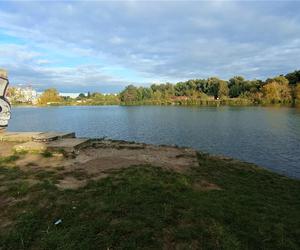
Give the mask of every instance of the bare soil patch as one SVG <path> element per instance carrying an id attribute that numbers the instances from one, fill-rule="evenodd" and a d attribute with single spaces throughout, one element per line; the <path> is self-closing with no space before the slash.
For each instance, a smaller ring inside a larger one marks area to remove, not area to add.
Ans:
<path id="1" fill-rule="evenodd" d="M 61 189 L 77 189 L 86 185 L 86 180 L 79 180 L 76 178 L 71 176 L 67 176 L 59 182 L 56 186 Z"/>
<path id="2" fill-rule="evenodd" d="M 0 157 L 5 157 L 10 156 L 13 152 L 12 150 L 15 145 L 20 144 L 16 142 L 2 142 L 1 140 L 0 145 Z"/>
<path id="3" fill-rule="evenodd" d="M 123 141 L 103 140 L 96 140 L 91 142 L 90 146 L 81 149 L 72 157 L 63 157 L 62 155 L 56 154 L 50 157 L 46 157 L 41 154 L 23 154 L 15 163 L 20 169 L 26 172 L 37 172 L 41 170 L 56 171 L 60 177 L 57 184 L 60 189 L 76 189 L 85 185 L 88 179 L 96 180 L 107 176 L 107 174 L 113 170 L 121 169 L 136 165 L 148 165 L 160 167 L 178 172 L 183 172 L 192 167 L 198 166 L 197 155 L 195 150 L 187 148 L 183 148 L 168 146 L 158 146 L 139 143 L 131 143 Z M 1 148 L 6 148 L 5 152 L 9 155 L 8 143 L 0 142 Z M 9 147 L 12 148 L 14 144 L 9 143 Z"/>
<path id="4" fill-rule="evenodd" d="M 218 190 L 222 190 L 219 186 L 213 183 L 207 182 L 209 181 L 202 180 L 199 182 L 197 182 L 193 184 L 193 188 L 197 191 L 203 191 Z"/>

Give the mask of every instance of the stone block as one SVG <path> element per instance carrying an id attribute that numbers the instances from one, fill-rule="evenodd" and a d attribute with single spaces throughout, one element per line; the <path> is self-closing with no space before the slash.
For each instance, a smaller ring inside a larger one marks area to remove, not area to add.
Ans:
<path id="1" fill-rule="evenodd" d="M 47 144 L 47 149 L 51 151 L 58 151 L 62 150 L 68 152 L 73 152 L 84 146 L 88 144 L 90 140 L 85 138 L 64 138 L 64 139 L 52 141 L 48 143 Z"/>
<path id="2" fill-rule="evenodd" d="M 46 132 L 33 136 L 33 141 L 40 142 L 47 142 L 56 140 L 66 138 L 75 138 L 75 134 L 74 132 L 70 133 L 58 132 Z"/>
<path id="3" fill-rule="evenodd" d="M 42 133 L 40 132 L 2 132 L 4 133 L 0 133 L 0 141 L 20 142 L 25 142 L 32 141 L 33 139 L 33 137 L 37 136 Z"/>

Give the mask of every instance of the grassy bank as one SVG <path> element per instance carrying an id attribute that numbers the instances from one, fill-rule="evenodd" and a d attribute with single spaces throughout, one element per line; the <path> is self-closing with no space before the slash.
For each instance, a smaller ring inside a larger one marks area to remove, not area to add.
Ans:
<path id="1" fill-rule="evenodd" d="M 286 178 L 246 163 L 199 154 L 198 156 L 199 166 L 180 173 L 153 166 L 133 166 L 129 168 L 112 172 L 105 178 L 98 180 L 90 180 L 87 186 L 74 190 L 60 190 L 55 185 L 62 176 L 59 167 L 55 170 L 21 170 L 15 163 L 19 156 L 5 157 L 0 158 L 0 249 L 172 249 L 300 249 L 300 182 Z M 86 175 L 76 172 L 72 172 L 74 178 L 85 179 Z M 55 224 L 60 218 L 62 223 Z"/>

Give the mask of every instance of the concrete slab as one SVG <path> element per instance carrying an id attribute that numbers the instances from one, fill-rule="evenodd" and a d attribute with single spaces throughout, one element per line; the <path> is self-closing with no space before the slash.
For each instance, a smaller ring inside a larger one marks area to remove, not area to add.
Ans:
<path id="1" fill-rule="evenodd" d="M 52 141 L 48 143 L 47 144 L 47 149 L 52 151 L 59 150 L 63 150 L 67 152 L 73 152 L 84 146 L 88 144 L 90 140 L 85 138 L 64 138 L 64 139 Z"/>
<path id="2" fill-rule="evenodd" d="M 37 136 L 43 132 L 2 132 L 4 133 L 0 133 L 0 141 L 18 142 L 25 142 L 32 141 L 33 139 L 33 137 Z"/>
<path id="3" fill-rule="evenodd" d="M 75 151 L 89 143 L 89 139 L 83 138 L 75 138 L 75 132 L 70 133 L 60 132 L 4 132 L 0 134 L 0 143 L 9 142 L 14 142 L 13 150 L 18 152 L 22 151 L 33 152 L 42 152 L 47 150 L 52 151 L 58 151 L 63 150 L 67 152 L 75 152 Z M 15 145 L 19 142 L 20 144 Z"/>
<path id="4" fill-rule="evenodd" d="M 31 141 L 15 145 L 12 149 L 17 152 L 22 152 L 24 151 L 29 152 L 40 153 L 46 151 L 60 151 L 62 150 L 69 153 L 74 152 L 89 143 L 89 139 L 79 138 L 62 138 L 64 139 L 59 139 L 54 141 L 46 142 L 41 142 Z"/>
<path id="5" fill-rule="evenodd" d="M 44 142 L 56 140 L 64 138 L 72 138 L 76 137 L 74 132 L 69 133 L 61 132 L 3 132 L 1 133 L 0 134 L 0 141 L 17 142 L 27 142 L 31 141 Z"/>
<path id="6" fill-rule="evenodd" d="M 73 132 L 69 133 L 59 132 L 43 132 L 45 133 L 41 133 L 33 137 L 33 141 L 40 142 L 47 142 L 56 140 L 66 138 L 75 138 L 75 133 Z"/>

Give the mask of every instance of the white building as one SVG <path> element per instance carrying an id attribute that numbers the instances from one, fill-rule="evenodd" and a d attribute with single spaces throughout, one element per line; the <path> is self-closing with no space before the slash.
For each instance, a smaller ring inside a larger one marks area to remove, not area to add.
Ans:
<path id="1" fill-rule="evenodd" d="M 63 92 L 59 93 L 60 96 L 65 97 L 77 98 L 80 94 L 81 93 L 70 93 Z M 83 93 L 86 95 L 87 95 L 87 93 Z"/>
<path id="2" fill-rule="evenodd" d="M 10 93 L 11 91 L 9 98 L 12 101 L 22 103 L 33 103 L 33 104 L 37 102 L 38 95 L 37 91 L 30 86 L 25 86 L 27 87 L 12 87 Z"/>

